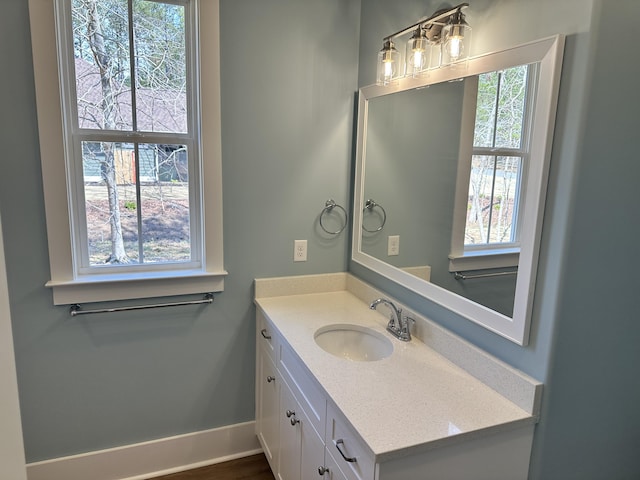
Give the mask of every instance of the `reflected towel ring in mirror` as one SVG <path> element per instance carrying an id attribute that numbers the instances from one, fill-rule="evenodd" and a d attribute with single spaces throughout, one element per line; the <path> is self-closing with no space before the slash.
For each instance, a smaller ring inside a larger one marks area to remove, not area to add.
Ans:
<path id="1" fill-rule="evenodd" d="M 365 207 L 362 212 L 364 212 L 368 209 L 371 213 L 376 206 L 382 211 L 382 217 L 380 226 L 376 230 L 371 230 L 365 227 L 363 221 L 362 229 L 370 233 L 374 233 L 378 232 L 382 230 L 386 222 L 386 212 L 384 208 L 380 204 L 376 203 L 373 199 L 368 199 L 365 203 Z"/>
<path id="2" fill-rule="evenodd" d="M 319 219 L 320 227 L 327 233 L 333 235 L 338 235 L 344 230 L 347 225 L 348 221 L 348 214 L 346 210 L 340 205 L 336 203 L 333 199 L 330 199 L 325 202 L 325 206 L 320 214 Z M 323 223 L 323 216 L 326 214 L 330 214 L 335 207 L 336 207 L 343 211 L 344 217 L 344 222 L 341 228 L 336 231 L 331 231 L 327 229 Z"/>

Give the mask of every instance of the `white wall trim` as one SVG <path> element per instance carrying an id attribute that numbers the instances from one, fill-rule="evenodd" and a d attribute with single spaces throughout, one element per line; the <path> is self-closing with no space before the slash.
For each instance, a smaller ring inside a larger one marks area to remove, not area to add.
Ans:
<path id="1" fill-rule="evenodd" d="M 10 308 L 3 239 L 2 232 L 2 222 L 0 217 L 0 477 L 15 480 L 26 480 L 25 459 L 19 402 Z"/>
<path id="2" fill-rule="evenodd" d="M 255 434 L 255 421 L 232 425 L 130 445 L 27 464 L 27 480 L 142 480 L 256 454 L 262 452 Z"/>

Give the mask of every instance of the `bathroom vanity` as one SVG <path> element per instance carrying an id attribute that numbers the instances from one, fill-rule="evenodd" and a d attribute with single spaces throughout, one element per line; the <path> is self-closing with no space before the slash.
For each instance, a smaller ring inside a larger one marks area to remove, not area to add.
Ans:
<path id="1" fill-rule="evenodd" d="M 256 280 L 256 433 L 274 473 L 279 480 L 323 478 L 357 480 L 396 480 L 435 479 L 514 480 L 527 478 L 533 431 L 537 419 L 542 385 L 424 318 L 406 311 L 415 321 L 411 342 L 401 342 L 384 330 L 388 321 L 385 310 L 374 311 L 369 308 L 370 301 L 385 295 L 347 273 Z M 358 341 L 341 338 L 342 330 L 377 338 L 363 353 Z M 320 336 L 336 332 L 331 353 L 321 346 Z M 367 357 L 368 348 L 372 350 L 373 359 Z"/>

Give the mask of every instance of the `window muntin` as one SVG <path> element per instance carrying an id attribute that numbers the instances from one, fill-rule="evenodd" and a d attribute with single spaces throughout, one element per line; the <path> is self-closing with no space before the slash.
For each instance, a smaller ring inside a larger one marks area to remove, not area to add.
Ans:
<path id="1" fill-rule="evenodd" d="M 73 44 L 73 62 L 61 71 L 69 73 L 64 83 L 75 84 L 75 91 L 69 90 L 65 100 L 67 125 L 65 129 L 74 158 L 68 158 L 75 188 L 69 189 L 72 212 L 73 237 L 76 246 L 75 269 L 77 274 L 109 273 L 146 270 L 200 268 L 203 256 L 200 225 L 201 197 L 199 191 L 200 163 L 198 143 L 193 126 L 197 111 L 192 94 L 195 90 L 195 73 L 190 56 L 195 49 L 189 1 L 166 2 L 152 0 L 68 0 L 71 30 L 61 34 L 61 46 L 69 53 Z"/>

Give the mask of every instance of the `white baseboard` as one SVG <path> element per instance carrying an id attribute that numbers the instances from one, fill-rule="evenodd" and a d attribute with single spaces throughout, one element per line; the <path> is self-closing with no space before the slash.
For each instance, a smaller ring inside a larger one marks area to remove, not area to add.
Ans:
<path id="1" fill-rule="evenodd" d="M 262 451 L 254 431 L 255 421 L 213 429 L 103 450 L 27 464 L 27 480 L 142 480 L 256 454 Z"/>

